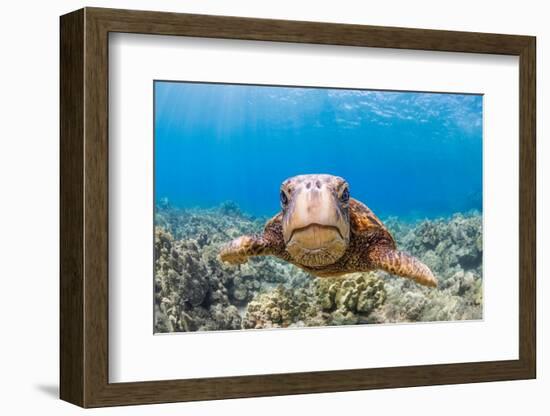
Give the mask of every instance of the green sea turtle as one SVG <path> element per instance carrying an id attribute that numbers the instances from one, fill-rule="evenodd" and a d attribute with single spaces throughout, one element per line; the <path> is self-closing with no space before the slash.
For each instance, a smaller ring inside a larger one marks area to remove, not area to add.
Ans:
<path id="1" fill-rule="evenodd" d="M 437 286 L 437 280 L 429 268 L 415 257 L 397 250 L 394 239 L 382 223 L 366 205 L 350 197 L 348 183 L 341 177 L 323 174 L 312 174 L 295 176 L 284 181 L 280 190 L 280 195 L 282 210 L 267 222 L 261 235 L 247 235 L 236 238 L 221 248 L 220 260 L 233 264 L 243 264 L 252 256 L 275 256 L 295 265 L 316 277 L 330 277 L 356 272 L 365 272 L 379 269 L 395 275 L 411 279 L 420 284 L 433 287 Z"/>

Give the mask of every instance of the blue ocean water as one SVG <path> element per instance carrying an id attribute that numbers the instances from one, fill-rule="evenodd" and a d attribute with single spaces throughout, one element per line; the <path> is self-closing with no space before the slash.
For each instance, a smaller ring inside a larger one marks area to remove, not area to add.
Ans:
<path id="1" fill-rule="evenodd" d="M 405 219 L 432 218 L 472 210 L 482 211 L 482 95 L 338 89 L 196 83 L 154 81 L 155 101 L 155 200 L 168 199 L 171 204 L 181 207 L 212 207 L 226 201 L 235 201 L 243 211 L 255 216 L 274 215 L 279 209 L 279 188 L 282 180 L 295 175 L 309 173 L 326 173 L 342 176 L 349 181 L 351 196 L 365 203 L 380 217 L 397 216 Z"/>

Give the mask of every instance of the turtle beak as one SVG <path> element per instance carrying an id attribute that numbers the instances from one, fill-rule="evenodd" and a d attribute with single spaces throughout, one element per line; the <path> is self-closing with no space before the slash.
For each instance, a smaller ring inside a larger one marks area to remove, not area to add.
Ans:
<path id="1" fill-rule="evenodd" d="M 292 195 L 283 217 L 283 235 L 287 250 L 296 261 L 307 266 L 320 266 L 333 263 L 342 256 L 347 248 L 349 241 L 350 229 L 348 216 L 342 211 L 346 208 L 341 205 L 337 197 L 331 188 L 320 181 L 313 181 L 297 189 Z"/>
<path id="2" fill-rule="evenodd" d="M 313 225 L 318 225 L 313 229 L 315 232 L 315 237 L 320 243 L 324 240 L 323 235 L 324 233 L 334 234 L 346 242 L 349 241 L 349 222 L 343 212 L 338 200 L 332 191 L 325 185 L 318 182 L 309 187 L 305 187 L 294 194 L 287 208 L 283 223 L 283 233 L 285 242 L 288 243 L 297 231 L 301 232 Z"/>

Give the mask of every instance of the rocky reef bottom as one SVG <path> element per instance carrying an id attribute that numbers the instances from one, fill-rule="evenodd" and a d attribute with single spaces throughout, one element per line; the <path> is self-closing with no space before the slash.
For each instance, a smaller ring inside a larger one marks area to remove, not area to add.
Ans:
<path id="1" fill-rule="evenodd" d="M 416 256 L 429 266 L 440 281 L 436 289 L 422 287 L 407 279 L 395 277 L 383 272 L 355 273 L 336 278 L 315 278 L 292 265 L 271 257 L 251 258 L 248 263 L 238 266 L 223 264 L 217 258 L 220 246 L 226 242 L 243 234 L 260 233 L 267 218 L 256 219 L 243 214 L 234 203 L 226 203 L 218 208 L 183 210 L 164 204 L 155 210 L 155 294 L 155 333 L 194 331 L 229 330 L 432 321 L 472 320 L 482 318 L 482 219 L 480 213 L 457 214 L 449 218 L 408 223 L 395 218 L 382 219 L 401 249 Z"/>

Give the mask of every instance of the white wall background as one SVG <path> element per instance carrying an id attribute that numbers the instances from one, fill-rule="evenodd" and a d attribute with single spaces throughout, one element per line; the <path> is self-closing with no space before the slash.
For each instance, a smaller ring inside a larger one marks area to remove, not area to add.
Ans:
<path id="1" fill-rule="evenodd" d="M 477 1 L 463 0 L 459 2 L 388 0 L 383 2 L 280 0 L 275 1 L 233 0 L 224 2 L 213 0 L 160 0 L 82 1 L 54 0 L 46 2 L 21 1 L 3 3 L 0 19 L 2 61 L 0 65 L 0 115 L 2 138 L 0 154 L 0 176 L 2 195 L 0 211 L 0 276 L 2 280 L 0 308 L 1 331 L 0 354 L 0 412 L 4 414 L 77 414 L 81 409 L 58 400 L 58 121 L 59 53 L 58 16 L 83 6 L 96 6 L 303 20 L 536 35 L 538 39 L 538 214 L 538 313 L 539 353 L 538 380 L 295 396 L 93 410 L 87 414 L 178 414 L 203 415 L 215 413 L 272 415 L 306 413 L 322 415 L 349 413 L 361 414 L 460 415 L 468 414 L 545 415 L 550 411 L 550 361 L 546 359 L 544 348 L 548 345 L 549 329 L 543 330 L 550 312 L 543 302 L 550 301 L 550 286 L 544 283 L 544 244 L 550 237 L 550 228 L 541 215 L 550 203 L 543 189 L 550 171 L 542 165 L 550 162 L 550 147 L 544 140 L 545 103 L 550 97 L 547 58 L 550 54 L 550 29 L 545 2 L 532 0 L 514 1 Z"/>

